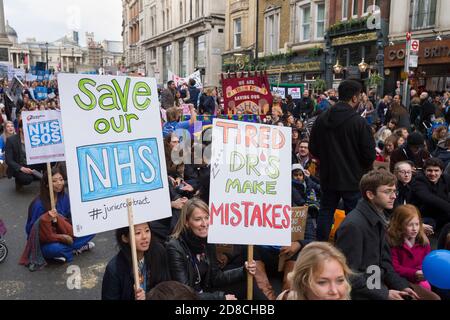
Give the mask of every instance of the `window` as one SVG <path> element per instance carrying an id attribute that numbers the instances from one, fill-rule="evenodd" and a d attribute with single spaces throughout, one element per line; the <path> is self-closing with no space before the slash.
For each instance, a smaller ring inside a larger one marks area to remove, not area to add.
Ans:
<path id="1" fill-rule="evenodd" d="M 241 18 L 239 18 L 234 20 L 234 48 L 236 49 L 241 47 L 241 30 L 242 32 L 241 25 Z"/>
<path id="2" fill-rule="evenodd" d="M 179 4 L 179 21 L 180 25 L 183 24 L 184 20 L 183 22 L 183 4 L 181 1 Z"/>
<path id="3" fill-rule="evenodd" d="M 140 36 L 143 37 L 144 33 L 144 27 L 143 20 L 140 20 L 139 29 L 140 27 Z"/>
<path id="4" fill-rule="evenodd" d="M 373 6 L 380 8 L 380 0 L 364 0 L 363 5 L 363 9 L 364 13 L 373 12 Z"/>
<path id="5" fill-rule="evenodd" d="M 279 41 L 279 24 L 280 10 L 276 11 L 273 11 L 267 14 L 265 18 L 265 52 L 269 54 L 278 53 Z"/>
<path id="6" fill-rule="evenodd" d="M 156 6 L 152 6 L 150 10 L 150 31 L 152 36 L 155 36 L 156 34 Z"/>
<path id="7" fill-rule="evenodd" d="M 432 27 L 435 25 L 436 11 L 436 6 L 437 0 L 414 0 L 414 4 L 413 9 L 414 9 L 413 20 L 413 29 L 423 29 Z"/>
<path id="8" fill-rule="evenodd" d="M 163 10 L 162 14 L 163 22 L 163 31 L 167 30 L 166 29 L 166 20 L 165 13 Z"/>
<path id="9" fill-rule="evenodd" d="M 166 12 L 166 16 L 167 28 L 165 29 L 169 30 L 171 26 L 170 16 L 169 11 L 169 9 L 167 9 Z"/>
<path id="10" fill-rule="evenodd" d="M 200 0 L 195 0 L 195 18 L 199 18 L 200 16 Z"/>
<path id="11" fill-rule="evenodd" d="M 352 15 L 353 17 L 357 17 L 359 13 L 358 14 L 359 4 L 359 0 L 352 0 Z"/>
<path id="12" fill-rule="evenodd" d="M 316 28 L 316 38 L 320 39 L 324 37 L 325 21 L 325 4 L 323 3 L 321 4 L 317 4 L 317 9 Z"/>
<path id="13" fill-rule="evenodd" d="M 195 38 L 194 41 L 194 67 L 198 68 L 202 67 L 206 67 L 206 38 L 205 34 Z"/>
<path id="14" fill-rule="evenodd" d="M 171 60 L 172 54 L 172 45 L 168 45 L 164 47 L 163 48 L 163 80 L 165 84 L 168 80 L 168 71 L 171 70 L 172 70 Z"/>
<path id="15" fill-rule="evenodd" d="M 344 20 L 348 19 L 348 1 L 350 0 L 342 0 L 342 20 Z"/>
<path id="16" fill-rule="evenodd" d="M 301 7 L 301 41 L 306 41 L 310 40 L 310 27 L 311 13 L 311 9 L 310 5 L 306 5 L 308 6 Z"/>
<path id="17" fill-rule="evenodd" d="M 184 77 L 188 76 L 187 75 L 187 42 L 184 40 L 179 42 L 179 76 Z"/>

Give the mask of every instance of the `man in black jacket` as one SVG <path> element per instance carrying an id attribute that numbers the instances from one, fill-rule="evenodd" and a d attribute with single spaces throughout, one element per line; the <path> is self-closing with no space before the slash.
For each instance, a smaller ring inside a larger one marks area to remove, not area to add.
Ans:
<path id="1" fill-rule="evenodd" d="M 420 95 L 421 105 L 420 127 L 424 130 L 425 130 L 424 124 L 428 127 L 430 127 L 435 116 L 436 108 L 429 100 L 429 96 L 427 92 L 424 92 Z"/>
<path id="2" fill-rule="evenodd" d="M 436 158 L 431 158 L 425 161 L 424 170 L 424 174 L 418 175 L 412 185 L 413 198 L 413 203 L 419 208 L 421 213 L 424 218 L 424 222 L 437 228 L 437 232 L 446 224 L 450 222 L 450 199 L 449 195 L 450 189 L 450 177 L 447 175 L 442 173 L 443 169 L 443 164 L 441 160 Z"/>
<path id="3" fill-rule="evenodd" d="M 346 213 L 353 210 L 361 196 L 359 192 L 359 182 L 364 173 L 368 172 L 371 168 L 376 156 L 375 145 L 371 130 L 365 119 L 358 115 L 355 109 L 359 104 L 362 86 L 356 81 L 348 80 L 341 83 L 339 87 L 339 102 L 321 115 L 314 124 L 311 134 L 309 148 L 311 153 L 320 163 L 320 181 L 323 193 L 321 200 L 321 206 L 318 217 L 317 236 L 317 241 L 328 241 L 335 211 L 341 198 L 343 199 Z"/>
<path id="4" fill-rule="evenodd" d="M 360 187 L 363 197 L 354 210 L 349 213 L 336 232 L 336 246 L 345 254 L 349 267 L 355 272 L 350 280 L 352 288 L 351 299 L 403 300 L 407 297 L 416 299 L 420 297 L 410 288 L 408 282 L 397 274 L 393 268 L 389 246 L 386 239 L 386 229 L 388 222 L 384 210 L 392 209 L 396 198 L 396 179 L 394 175 L 384 170 L 376 170 L 364 175 L 361 180 Z"/>
<path id="5" fill-rule="evenodd" d="M 33 173 L 33 169 L 41 171 L 44 169 L 42 165 L 27 166 L 26 156 L 24 142 L 24 137 L 22 125 L 22 121 L 20 119 L 19 124 L 19 134 L 9 137 L 6 142 L 5 153 L 5 158 L 7 166 L 7 174 L 9 179 L 13 177 L 15 178 L 16 190 L 20 190 L 24 185 L 28 185 L 32 183 L 35 178 Z"/>
<path id="6" fill-rule="evenodd" d="M 198 98 L 200 94 L 200 90 L 196 87 L 196 80 L 192 79 L 190 79 L 189 82 L 189 86 L 188 88 L 190 96 L 190 100 L 188 102 L 189 104 L 193 104 L 196 109 L 198 109 Z"/>
<path id="7" fill-rule="evenodd" d="M 298 119 L 300 118 L 304 119 L 306 115 L 306 117 L 310 117 L 314 111 L 314 104 L 312 100 L 309 95 L 309 90 L 305 90 L 302 98 L 294 109 L 293 113 L 294 117 Z"/>

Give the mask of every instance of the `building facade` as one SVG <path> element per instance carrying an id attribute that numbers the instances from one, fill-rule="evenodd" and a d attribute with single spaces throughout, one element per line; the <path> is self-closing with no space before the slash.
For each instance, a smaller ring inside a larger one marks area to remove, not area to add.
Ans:
<path id="1" fill-rule="evenodd" d="M 145 52 L 144 48 L 142 45 L 142 40 L 144 36 L 144 4 L 145 0 L 122 0 L 123 12 L 123 32 L 122 30 L 124 57 L 124 70 L 125 72 L 137 75 L 146 75 Z"/>
<path id="2" fill-rule="evenodd" d="M 5 23 L 4 6 L 3 0 L 0 0 L 0 61 L 4 61 L 8 62 L 9 61 L 10 53 L 10 49 L 12 45 L 12 43 L 9 39 L 7 35 Z"/>
<path id="3" fill-rule="evenodd" d="M 223 55 L 222 72 L 242 70 L 253 61 L 255 57 L 257 38 L 257 10 L 258 0 L 252 0 L 242 1 L 234 0 L 226 0 L 225 17 L 225 46 Z"/>
<path id="4" fill-rule="evenodd" d="M 9 50 L 10 55 L 9 60 L 14 68 L 21 68 L 30 71 L 39 63 L 44 63 L 47 69 L 53 73 L 63 72 L 70 73 L 99 73 L 99 68 L 105 67 L 105 74 L 116 74 L 122 62 L 123 52 L 123 46 L 121 41 L 111 41 L 105 40 L 101 44 L 94 41 L 94 33 L 87 33 L 86 47 L 80 46 L 78 32 L 74 31 L 55 41 L 51 42 L 38 41 L 34 38 L 27 39 L 23 42 L 19 42 L 18 34 L 8 23 L 6 26 L 6 33 L 12 46 Z"/>
<path id="5" fill-rule="evenodd" d="M 51 72 L 68 72 L 73 73 L 77 72 L 78 67 L 86 64 L 86 54 L 78 42 L 77 32 L 65 36 L 53 42 L 48 42 L 38 41 L 34 38 L 30 38 L 23 42 L 19 43 L 17 33 L 11 26 L 7 25 L 8 36 L 13 44 L 10 50 L 10 60 L 14 68 L 20 68 L 30 70 L 39 63 L 44 63 Z"/>
<path id="6" fill-rule="evenodd" d="M 326 45 L 326 73 L 327 86 L 337 87 L 342 79 L 352 79 L 360 81 L 367 90 L 370 85 L 372 75 L 383 75 L 384 67 L 384 48 L 388 41 L 388 32 L 391 0 L 330 0 L 328 8 L 329 16 L 329 27 L 326 33 L 325 39 Z M 376 87 L 379 93 L 383 91 L 383 83 L 378 83 Z"/>
<path id="7" fill-rule="evenodd" d="M 147 75 L 156 78 L 160 85 L 166 84 L 169 79 L 169 71 L 182 77 L 188 76 L 197 70 L 201 71 L 204 86 L 218 86 L 221 72 L 221 56 L 224 48 L 225 36 L 225 2 L 210 0 L 146 0 L 144 4 L 144 39 L 142 43 L 145 48 Z"/>
<path id="8" fill-rule="evenodd" d="M 409 76 L 411 87 L 419 91 L 440 92 L 450 90 L 450 16 L 446 14 L 450 11 L 450 1 L 442 0 L 392 0 L 391 16 L 395 15 L 397 19 L 391 19 L 389 30 L 389 44 L 385 49 L 384 60 L 387 91 L 392 93 L 395 89 L 397 81 L 405 80 L 405 76 Z M 410 68 L 409 75 L 403 72 L 406 58 L 406 35 L 410 31 L 412 40 L 419 40 L 418 65 L 414 68 Z"/>
<path id="9" fill-rule="evenodd" d="M 223 72 L 233 71 L 263 69 L 269 73 L 269 82 L 273 85 L 288 84 L 302 84 L 308 88 L 312 88 L 317 79 L 323 78 L 325 73 L 324 48 L 324 35 L 328 20 L 325 0 L 293 0 L 287 1 L 277 0 L 243 1 L 231 0 L 227 2 L 226 15 L 226 43 L 223 59 Z"/>

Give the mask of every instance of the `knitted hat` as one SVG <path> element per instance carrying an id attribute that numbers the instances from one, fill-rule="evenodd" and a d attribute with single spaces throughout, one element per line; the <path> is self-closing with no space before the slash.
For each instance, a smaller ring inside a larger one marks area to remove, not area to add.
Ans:
<path id="1" fill-rule="evenodd" d="M 293 164 L 292 166 L 292 170 L 290 171 L 301 170 L 304 172 L 305 171 L 304 167 L 300 164 L 296 163 L 298 164 Z"/>
<path id="2" fill-rule="evenodd" d="M 425 141 L 423 135 L 420 133 L 418 132 L 414 132 L 410 134 L 407 139 L 407 144 L 410 146 L 423 146 Z"/>

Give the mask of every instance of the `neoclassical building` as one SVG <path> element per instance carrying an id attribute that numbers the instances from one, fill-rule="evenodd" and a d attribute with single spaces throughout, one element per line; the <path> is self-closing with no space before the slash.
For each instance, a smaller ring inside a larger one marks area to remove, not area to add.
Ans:
<path id="1" fill-rule="evenodd" d="M 100 67 L 104 69 L 103 73 L 116 74 L 122 62 L 123 50 L 123 46 L 121 41 L 111 41 L 105 40 L 100 43 L 94 42 L 94 33 L 87 33 L 87 41 L 86 46 L 80 46 L 78 32 L 74 31 L 55 41 L 51 42 L 38 41 L 34 38 L 26 39 L 26 41 L 19 43 L 17 32 L 7 22 L 6 27 L 6 34 L 12 46 L 9 50 L 9 60 L 12 64 L 14 68 L 20 68 L 30 70 L 39 63 L 48 63 L 48 70 L 55 72 L 67 72 L 71 73 L 94 72 L 99 72 Z"/>
<path id="2" fill-rule="evenodd" d="M 144 15 L 141 26 L 142 44 L 145 49 L 146 72 L 148 76 L 156 77 L 159 84 L 165 84 L 169 78 L 169 71 L 183 77 L 190 75 L 197 70 L 201 70 L 204 86 L 219 86 L 222 61 L 221 56 L 224 50 L 225 40 L 225 1 L 203 0 L 146 0 L 143 4 Z"/>

